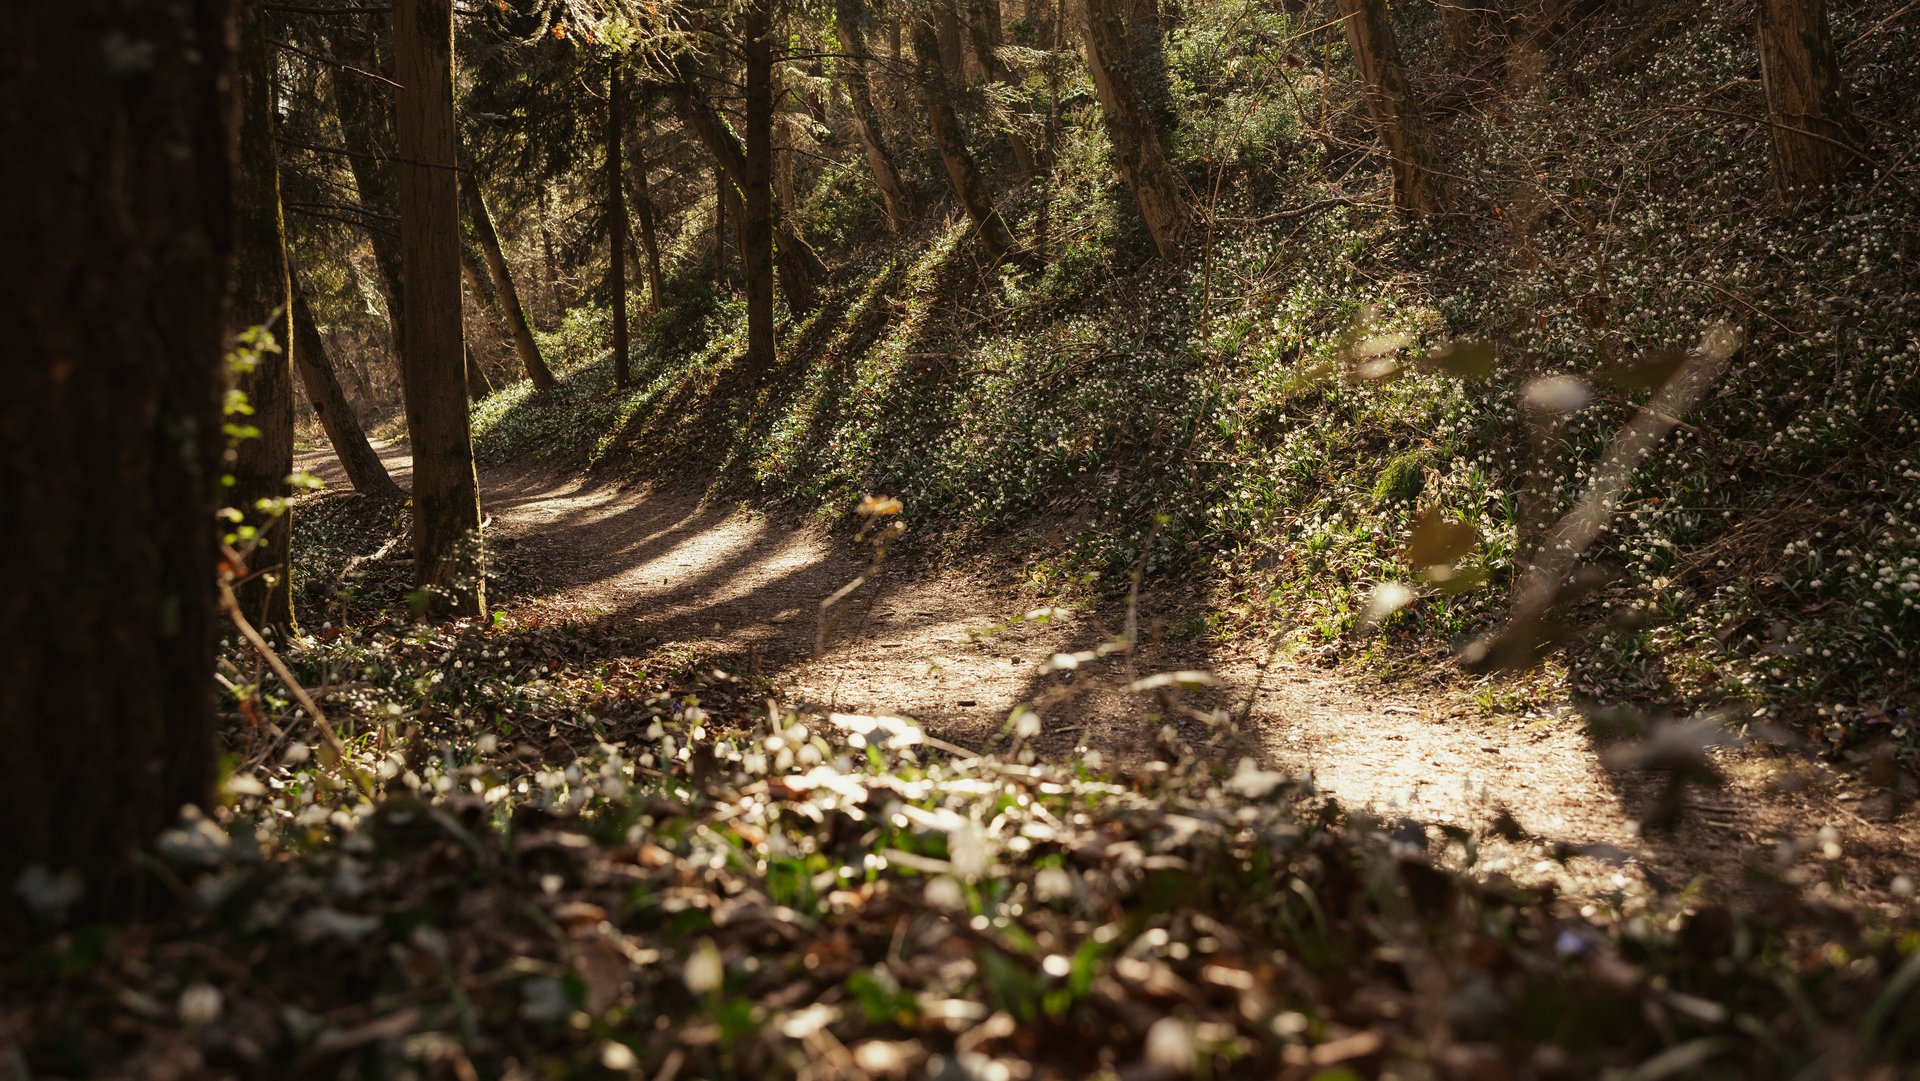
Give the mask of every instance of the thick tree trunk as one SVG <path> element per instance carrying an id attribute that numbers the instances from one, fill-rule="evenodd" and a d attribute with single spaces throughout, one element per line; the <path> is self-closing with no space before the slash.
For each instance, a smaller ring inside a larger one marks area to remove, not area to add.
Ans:
<path id="1" fill-rule="evenodd" d="M 629 327 L 627 306 L 626 247 L 628 232 L 622 164 L 622 149 L 624 137 L 624 91 L 622 73 L 616 60 L 609 75 L 605 136 L 606 175 L 604 193 L 610 256 L 607 279 L 613 313 L 612 347 L 615 384 L 623 388 L 631 385 Z"/>
<path id="2" fill-rule="evenodd" d="M 647 152 L 654 133 L 647 110 L 643 109 L 636 133 L 630 145 L 631 167 L 629 171 L 633 208 L 640 225 L 639 235 L 644 255 L 650 302 L 650 311 L 658 311 L 664 306 L 664 276 L 658 237 L 658 225 L 649 182 Z"/>
<path id="3" fill-rule="evenodd" d="M 1130 0 L 1126 31 L 1131 61 L 1130 76 L 1136 93 L 1159 132 L 1172 132 L 1176 121 L 1171 105 L 1165 53 L 1166 29 L 1159 0 Z"/>
<path id="4" fill-rule="evenodd" d="M 1179 262 L 1192 213 L 1181 178 L 1166 157 L 1152 119 L 1127 74 L 1133 64 L 1127 40 L 1123 0 L 1086 0 L 1085 41 L 1089 66 L 1102 107 L 1105 128 L 1113 148 L 1115 164 L 1132 193 L 1160 257 L 1170 263 Z"/>
<path id="5" fill-rule="evenodd" d="M 1018 82 L 1009 68 L 1000 59 L 996 50 L 1003 42 L 997 0 L 960 0 L 967 4 L 966 23 L 975 54 L 988 80 L 1017 88 Z M 1024 133 L 1016 129 L 1007 133 L 1008 143 L 1022 175 L 1030 178 L 1036 174 L 1037 164 L 1031 144 Z"/>
<path id="6" fill-rule="evenodd" d="M 1337 0 L 1356 68 L 1365 90 L 1377 132 L 1388 153 L 1396 207 L 1410 214 L 1427 214 L 1440 209 L 1441 191 L 1425 120 L 1412 94 L 1389 21 L 1385 0 Z"/>
<path id="7" fill-rule="evenodd" d="M 231 344 L 228 297 L 234 240 L 235 109 L 233 0 L 73 1 L 10 7 L 0 60 L 0 138 L 17 151 L 0 164 L 8 207 L 0 216 L 0 336 L 7 344 L 8 393 L 0 397 L 0 746 L 0 819 L 8 831 L 0 849 L 0 938 L 29 933 L 13 889 L 23 868 L 72 869 L 84 878 L 86 909 L 108 913 L 138 904 L 130 858 L 190 805 L 210 806 L 216 772 L 212 696 L 223 357 Z M 127 43 L 121 53 L 103 52 L 102 41 Z"/>
<path id="8" fill-rule="evenodd" d="M 1772 134 L 1773 166 L 1777 183 L 1785 191 L 1823 188 L 1859 158 L 1855 149 L 1862 134 L 1852 119 L 1835 43 L 1832 38 L 1824 0 L 1756 0 L 1756 34 Z"/>
<path id="9" fill-rule="evenodd" d="M 995 264 L 1015 256 L 1015 241 L 993 200 L 985 181 L 967 145 L 965 135 L 952 104 L 949 74 L 943 63 L 935 24 L 925 19 L 915 20 L 912 31 L 923 104 L 928 122 L 953 187 L 975 227 L 987 257 Z"/>
<path id="10" fill-rule="evenodd" d="M 242 7 L 238 84 L 241 108 L 233 315 L 237 327 L 263 326 L 275 336 L 277 348 L 260 352 L 256 366 L 239 376 L 236 388 L 246 395 L 252 414 L 244 419 L 259 434 L 238 441 L 232 451 L 232 504 L 256 533 L 247 557 L 247 573 L 234 588 L 241 609 L 258 627 L 286 634 L 293 629 L 290 550 L 291 509 L 286 501 L 293 448 L 292 356 L 297 346 L 288 324 L 291 296 L 273 125 L 273 61 L 257 1 Z"/>
<path id="11" fill-rule="evenodd" d="M 772 129 L 773 113 L 773 68 L 769 0 L 753 0 L 743 20 L 745 81 L 745 144 L 741 187 L 746 231 L 742 259 L 746 291 L 748 330 L 746 362 L 749 371 L 758 375 L 772 370 L 775 360 L 773 257 Z"/>
<path id="12" fill-rule="evenodd" d="M 478 555 L 480 514 L 467 405 L 460 291 L 457 137 L 453 109 L 452 0 L 396 0 L 393 10 L 397 91 L 396 128 L 399 168 L 406 339 L 402 368 L 408 426 L 414 455 L 413 538 L 416 584 L 429 591 L 431 607 L 444 614 L 476 617 L 484 614 L 484 584 Z"/>
<path id="13" fill-rule="evenodd" d="M 911 206 L 892 157 L 884 142 L 879 113 L 874 103 L 871 84 L 867 69 L 862 13 L 858 0 L 837 0 L 835 10 L 835 30 L 844 56 L 841 61 L 855 123 L 867 161 L 887 214 L 890 229 L 897 233 L 905 228 L 910 218 Z"/>
<path id="14" fill-rule="evenodd" d="M 553 389 L 557 380 L 544 360 L 533 334 L 531 325 L 507 263 L 492 219 L 477 179 L 470 167 L 461 169 L 460 180 L 468 217 L 492 282 L 517 356 L 534 386 L 540 390 Z"/>
<path id="15" fill-rule="evenodd" d="M 353 488 L 361 494 L 380 501 L 396 501 L 404 497 L 369 442 L 338 381 L 305 294 L 295 282 L 293 288 L 291 313 L 293 326 L 294 361 L 308 397 Z"/>
<path id="16" fill-rule="evenodd" d="M 965 85 L 968 81 L 965 34 L 955 0 L 939 0 L 934 15 L 937 22 L 937 50 L 940 64 L 950 79 Z"/>
<path id="17" fill-rule="evenodd" d="M 746 149 L 709 104 L 696 97 L 692 72 L 683 66 L 680 80 L 672 88 L 675 104 L 684 121 L 714 158 L 728 182 L 741 194 L 747 189 Z M 818 288 L 827 273 L 825 265 L 783 214 L 779 205 L 771 207 L 777 244 L 774 255 L 789 308 L 796 312 L 808 311 L 818 303 Z M 769 161 L 768 182 L 770 191 L 772 165 Z"/>

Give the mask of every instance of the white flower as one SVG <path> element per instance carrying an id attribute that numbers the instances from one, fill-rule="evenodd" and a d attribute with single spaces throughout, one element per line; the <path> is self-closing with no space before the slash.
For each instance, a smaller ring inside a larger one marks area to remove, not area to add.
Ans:
<path id="1" fill-rule="evenodd" d="M 724 981 L 724 965 L 718 950 L 710 939 L 702 938 L 684 966 L 683 979 L 689 991 L 697 995 L 705 995 L 719 990 Z"/>

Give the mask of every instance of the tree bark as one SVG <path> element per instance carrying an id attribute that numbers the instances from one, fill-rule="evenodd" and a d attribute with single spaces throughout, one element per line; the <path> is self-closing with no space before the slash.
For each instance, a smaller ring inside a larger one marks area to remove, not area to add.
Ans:
<path id="1" fill-rule="evenodd" d="M 935 16 L 938 32 L 937 49 L 940 65 L 949 78 L 964 85 L 968 82 L 968 77 L 965 44 L 965 35 L 958 10 L 953 0 L 942 0 L 936 5 Z"/>
<path id="2" fill-rule="evenodd" d="M 1114 151 L 1115 165 L 1131 191 L 1160 258 L 1170 263 L 1178 263 L 1192 215 L 1181 178 L 1166 157 L 1152 119 L 1128 76 L 1133 61 L 1126 37 L 1123 0 L 1086 0 L 1085 42 L 1089 66 L 1101 104 L 1105 128 Z"/>
<path id="3" fill-rule="evenodd" d="M 1385 0 L 1337 0 L 1355 65 L 1366 93 L 1376 129 L 1388 154 L 1396 208 L 1420 216 L 1440 209 L 1441 191 L 1425 120 L 1411 91 L 1389 20 Z"/>
<path id="4" fill-rule="evenodd" d="M 1130 0 L 1127 25 L 1131 81 L 1150 118 L 1160 132 L 1172 132 L 1176 122 L 1171 103 L 1165 52 L 1165 27 L 1159 0 Z"/>
<path id="5" fill-rule="evenodd" d="M 639 218 L 641 246 L 644 252 L 651 311 L 658 312 L 664 305 L 664 276 L 658 238 L 658 225 L 649 182 L 647 152 L 653 133 L 648 111 L 643 109 L 637 131 L 630 147 L 631 167 L 629 171 L 634 214 Z"/>
<path id="6" fill-rule="evenodd" d="M 468 338 L 463 344 L 466 383 L 468 396 L 471 402 L 478 403 L 494 392 L 494 386 L 481 361 Z"/>
<path id="7" fill-rule="evenodd" d="M 622 165 L 622 148 L 624 137 L 624 90 L 621 70 L 617 59 L 612 65 L 609 77 L 604 149 L 606 158 L 605 194 L 607 226 L 610 252 L 607 279 L 613 313 L 612 343 L 613 365 L 616 385 L 623 388 L 631 385 L 630 356 L 630 337 L 627 306 L 626 247 L 628 232 Z"/>
<path id="8" fill-rule="evenodd" d="M 966 143 L 964 132 L 952 104 L 948 72 L 943 65 L 935 24 L 924 18 L 913 21 L 912 34 L 924 109 L 943 162 L 956 193 L 974 225 L 988 260 L 997 264 L 1015 256 L 1016 245 L 1011 233 L 994 203 L 987 185 Z"/>
<path id="9" fill-rule="evenodd" d="M 378 32 L 336 23 L 326 32 L 329 49 L 343 64 L 332 72 L 332 96 L 348 162 L 363 212 L 371 219 L 364 225 L 379 275 L 387 294 L 389 323 L 396 367 L 404 370 L 404 288 L 400 239 L 397 225 L 399 196 L 392 126 L 393 100 L 382 84 L 352 69 L 378 72 L 384 69 Z"/>
<path id="10" fill-rule="evenodd" d="M 715 204 L 713 269 L 715 286 L 725 285 L 727 270 L 726 248 L 728 223 L 727 218 L 727 206 L 733 189 L 722 165 L 716 157 L 715 162 Z"/>
<path id="11" fill-rule="evenodd" d="M 0 398 L 0 741 L 1 882 L 8 938 L 29 933 L 12 888 L 24 867 L 71 869 L 83 878 L 87 911 L 124 914 L 142 898 L 130 859 L 189 805 L 211 806 L 215 773 L 212 685 L 224 354 L 230 346 L 229 298 L 234 240 L 235 129 L 234 0 L 73 1 L 14 6 L 0 51 L 0 141 L 19 150 L 0 164 L 8 206 L 0 216 L 0 335 L 7 344 L 8 393 Z M 139 53 L 103 51 L 102 42 L 139 43 Z"/>
<path id="12" fill-rule="evenodd" d="M 966 23 L 975 54 L 987 79 L 1017 89 L 1018 83 L 1010 69 L 1000 59 L 996 50 L 1003 42 L 997 0 L 963 0 L 967 5 Z M 1008 143 L 1022 175 L 1030 178 L 1036 174 L 1037 164 L 1031 144 L 1019 129 L 1007 131 Z"/>
<path id="13" fill-rule="evenodd" d="M 403 273 L 407 288 L 403 315 L 406 337 L 402 368 L 408 427 L 414 453 L 413 540 L 416 584 L 428 593 L 430 607 L 441 614 L 476 617 L 484 614 L 484 584 L 478 556 L 480 513 L 467 406 L 460 289 L 457 137 L 453 109 L 452 0 L 396 0 L 393 9 L 397 91 L 396 130 L 399 167 Z"/>
<path id="14" fill-rule="evenodd" d="M 544 360 L 532 331 L 531 324 L 506 261 L 489 209 L 472 167 L 461 169 L 460 180 L 468 217 L 494 287 L 517 356 L 536 389 L 548 390 L 558 385 L 554 375 Z"/>
<path id="15" fill-rule="evenodd" d="M 368 440 L 339 383 L 306 296 L 295 281 L 292 296 L 292 316 L 295 365 L 311 403 L 350 482 L 356 491 L 378 501 L 399 501 L 403 495 Z"/>
<path id="16" fill-rule="evenodd" d="M 273 125 L 273 60 L 256 0 L 242 6 L 238 85 L 241 103 L 233 314 L 237 327 L 263 327 L 275 336 L 275 349 L 262 349 L 253 368 L 238 376 L 235 388 L 246 395 L 252 415 L 241 418 L 259 434 L 236 441 L 232 451 L 232 505 L 256 532 L 247 556 L 247 573 L 234 587 L 240 608 L 258 628 L 288 634 L 294 627 L 291 586 L 289 476 L 292 471 L 293 433 L 292 356 L 297 346 L 288 324 L 291 296 Z"/>
<path id="17" fill-rule="evenodd" d="M 742 261 L 746 285 L 748 334 L 746 361 L 748 370 L 758 375 L 772 370 L 775 362 L 773 255 L 772 129 L 773 113 L 773 67 L 769 0 L 752 0 L 742 21 L 745 78 L 745 142 L 741 188 L 744 211 L 745 239 Z"/>
<path id="18" fill-rule="evenodd" d="M 841 60 L 855 123 L 869 167 L 885 208 L 890 229 L 897 233 L 905 229 L 911 214 L 911 206 L 894 161 L 884 142 L 879 113 L 874 103 L 870 78 L 867 69 L 862 13 L 858 0 L 836 0 L 834 21 L 836 34 L 844 56 Z"/>
<path id="19" fill-rule="evenodd" d="M 1832 38 L 1824 0 L 1756 0 L 1756 34 L 1770 122 L 1774 175 L 1781 190 L 1789 192 L 1826 187 L 1860 157 L 1856 148 L 1862 134 L 1852 118 L 1836 47 Z"/>

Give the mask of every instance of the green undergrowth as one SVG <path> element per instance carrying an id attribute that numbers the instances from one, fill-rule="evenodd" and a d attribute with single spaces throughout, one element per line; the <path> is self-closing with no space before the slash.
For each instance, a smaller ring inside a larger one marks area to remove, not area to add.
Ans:
<path id="1" fill-rule="evenodd" d="M 1665 36 L 1649 51 L 1641 16 L 1592 14 L 1543 54 L 1515 53 L 1493 87 L 1433 66 L 1415 71 L 1436 99 L 1457 212 L 1418 226 L 1388 211 L 1363 112 L 1340 67 L 1342 44 L 1283 14 L 1229 5 L 1196 12 L 1169 41 L 1175 154 L 1210 210 L 1182 269 L 1157 263 L 1112 176 L 1089 88 L 1065 84 L 1057 167 L 1050 183 L 1000 188 L 1017 234 L 1032 239 L 1045 202 L 1048 268 L 1038 274 L 983 266 L 962 222 L 925 220 L 915 233 L 847 251 L 819 309 L 786 315 L 774 370 L 741 371 L 742 308 L 688 281 L 638 335 L 634 389 L 611 388 L 602 312 L 578 310 L 546 342 L 569 372 L 554 396 L 512 387 L 478 408 L 479 449 L 490 461 L 530 454 L 632 474 L 704 479 L 716 493 L 844 514 L 867 492 L 900 496 L 922 544 L 1013 546 L 1043 588 L 1119 590 L 1134 572 L 1201 577 L 1212 588 L 1211 632 L 1226 639 L 1278 635 L 1292 653 L 1394 670 L 1496 624 L 1528 541 L 1593 481 L 1606 442 L 1649 397 L 1647 388 L 1584 378 L 1699 343 L 1709 327 L 1732 327 L 1746 344 L 1713 388 L 1639 473 L 1590 562 L 1615 576 L 1581 611 L 1565 687 L 1581 699 L 1689 706 L 1726 702 L 1795 726 L 1828 748 L 1917 747 L 1908 644 L 1920 639 L 1920 420 L 1919 208 L 1912 168 L 1861 169 L 1825 201 L 1799 204 L 1772 191 L 1749 26 L 1743 16 L 1652 14 Z M 1869 7 L 1833 15 L 1848 49 L 1848 74 L 1881 163 L 1906 161 L 1916 149 L 1916 28 Z M 1401 553 L 1417 517 L 1434 511 L 1472 528 L 1472 545 L 1448 586 L 1419 582 Z M 1492 342 L 1498 359 L 1489 377 L 1461 379 L 1419 361 L 1460 340 Z M 1578 376 L 1572 410 L 1548 431 L 1523 400 L 1543 376 Z M 1381 583 L 1407 583 L 1417 598 L 1364 635 L 1362 613 Z M 1441 55 L 1419 15 L 1406 27 L 1408 56 Z"/>
<path id="2" fill-rule="evenodd" d="M 135 924 L 68 923 L 57 883 L 21 893 L 38 910 L 31 947 L 0 961 L 13 1065 L 31 1076 L 328 1077 L 813 1077 L 836 1061 L 852 1076 L 1097 1077 L 1598 1076 L 1861 1076 L 1920 1056 L 1909 1017 L 1920 986 L 1920 911 L 1851 901 L 1814 844 L 1789 840 L 1754 865 L 1750 907 L 1690 897 L 1562 899 L 1478 868 L 1481 834 L 1344 814 L 1280 775 L 1231 758 L 1232 732 L 1199 733 L 1131 774 L 1103 770 L 1089 754 L 1039 762 L 1016 741 L 988 757 L 954 756 L 899 719 L 793 713 L 707 663 L 671 671 L 583 626 L 400 623 L 289 642 L 286 657 L 331 717 L 330 735 L 293 712 L 273 680 L 233 692 L 223 806 L 164 835 L 150 867 L 172 899 L 164 914 Z"/>

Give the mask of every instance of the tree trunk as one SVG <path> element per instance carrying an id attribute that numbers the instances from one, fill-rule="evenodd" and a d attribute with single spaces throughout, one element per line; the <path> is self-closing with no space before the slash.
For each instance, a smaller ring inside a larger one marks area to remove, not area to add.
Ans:
<path id="1" fill-rule="evenodd" d="M 729 226 L 727 218 L 727 206 L 733 189 L 722 165 L 716 157 L 715 166 L 715 203 L 713 268 L 715 286 L 724 286 L 727 272 L 726 246 L 727 242 L 726 236 Z"/>
<path id="2" fill-rule="evenodd" d="M 393 103 L 383 85 L 353 69 L 376 72 L 383 69 L 377 32 L 335 23 L 326 35 L 330 50 L 343 64 L 332 72 L 332 94 L 337 118 L 365 220 L 363 224 L 388 301 L 388 315 L 396 367 L 404 370 L 404 285 L 398 226 L 398 185 L 391 120 Z"/>
<path id="3" fill-rule="evenodd" d="M 658 238 L 658 224 L 649 184 L 647 152 L 653 131 L 648 111 L 643 109 L 638 129 L 630 147 L 631 167 L 629 171 L 634 212 L 639 219 L 641 246 L 644 252 L 651 311 L 658 312 L 664 305 L 664 276 Z"/>
<path id="4" fill-rule="evenodd" d="M 463 345 L 466 384 L 468 396 L 471 402 L 478 403 L 494 392 L 494 386 L 482 363 L 468 339 Z"/>
<path id="5" fill-rule="evenodd" d="M 841 61 L 856 127 L 872 174 L 887 214 L 890 229 L 897 233 L 905 228 L 910 218 L 911 207 L 893 159 L 884 142 L 879 114 L 873 100 L 871 83 L 867 69 L 862 14 L 858 0 L 837 0 L 834 19 L 836 33 L 844 56 Z"/>
<path id="6" fill-rule="evenodd" d="M 938 36 L 937 49 L 940 65 L 950 79 L 964 85 L 968 82 L 964 32 L 958 10 L 953 0 L 941 0 L 936 5 L 934 17 L 937 21 Z"/>
<path id="7" fill-rule="evenodd" d="M 1176 122 L 1169 96 L 1170 91 L 1165 54 L 1165 27 L 1159 0 L 1130 0 L 1127 25 L 1131 83 L 1159 132 L 1172 132 Z"/>
<path id="8" fill-rule="evenodd" d="M 0 215 L 0 335 L 7 344 L 8 393 L 0 397 L 0 741 L 1 882 L 7 937 L 29 934 L 13 889 L 23 868 L 71 869 L 83 878 L 87 911 L 124 914 L 141 899 L 130 859 L 189 805 L 211 806 L 215 773 L 212 685 L 224 353 L 230 348 L 229 293 L 234 239 L 235 123 L 233 0 L 122 3 L 115 0 L 13 6 L 0 51 L 0 138 L 19 151 L 0 163 L 8 209 Z M 124 54 L 102 50 L 102 41 L 126 43 Z"/>
<path id="9" fill-rule="evenodd" d="M 553 310 L 551 323 L 557 326 L 567 309 L 561 290 L 561 280 L 556 253 L 556 248 L 550 224 L 545 218 L 546 202 L 543 194 L 542 219 L 540 224 L 546 285 Z"/>
<path id="10" fill-rule="evenodd" d="M 289 475 L 292 471 L 293 433 L 292 357 L 296 343 L 287 323 L 291 300 L 273 123 L 273 62 L 257 2 L 242 5 L 238 88 L 242 101 L 236 201 L 236 260 L 234 270 L 233 317 L 237 327 L 264 327 L 276 337 L 276 348 L 259 352 L 257 364 L 236 379 L 236 388 L 246 395 L 252 415 L 243 418 L 258 434 L 235 442 L 232 455 L 232 505 L 256 531 L 251 549 L 244 545 L 248 572 L 234 587 L 242 611 L 258 627 L 288 634 L 294 626 L 291 593 Z"/>
<path id="11" fill-rule="evenodd" d="M 404 313 L 406 340 L 402 368 L 407 420 L 414 455 L 413 540 L 416 585 L 429 592 L 429 605 L 441 614 L 476 617 L 484 614 L 484 584 L 478 554 L 480 515 L 467 406 L 460 289 L 457 136 L 453 109 L 452 0 L 396 0 L 393 10 L 397 92 L 396 126 L 400 189 L 403 273 L 407 284 Z"/>
<path id="12" fill-rule="evenodd" d="M 741 187 L 745 226 L 745 245 L 742 256 L 746 287 L 748 331 L 746 362 L 748 371 L 758 375 L 771 371 L 775 362 L 773 255 L 773 194 L 771 189 L 773 100 L 773 68 L 769 0 L 752 0 L 743 20 L 745 81 L 745 144 Z"/>
<path id="13" fill-rule="evenodd" d="M 1385 0 L 1337 0 L 1356 68 L 1366 93 L 1376 129 L 1388 153 L 1396 207 L 1418 216 L 1439 210 L 1441 193 L 1425 121 L 1411 92 L 1389 20 Z"/>
<path id="14" fill-rule="evenodd" d="M 1181 178 L 1164 154 L 1155 126 L 1128 75 L 1132 62 L 1125 32 L 1123 0 L 1086 0 L 1085 36 L 1088 64 L 1102 105 L 1103 119 L 1119 172 L 1133 194 L 1139 211 L 1162 260 L 1177 264 L 1192 215 Z"/>
<path id="15" fill-rule="evenodd" d="M 1776 181 L 1783 191 L 1824 188 L 1860 157 L 1856 149 L 1861 133 L 1851 117 L 1846 91 L 1823 0 L 1756 0 L 1756 32 L 1772 136 L 1772 157 Z"/>
<path id="16" fill-rule="evenodd" d="M 460 181 L 469 218 L 500 304 L 516 354 L 537 390 L 548 390 L 558 385 L 554 375 L 544 360 L 533 334 L 531 325 L 506 261 L 492 218 L 473 170 L 469 167 L 461 170 Z M 551 259 L 551 245 L 549 239 L 548 252 Z"/>
<path id="17" fill-rule="evenodd" d="M 1005 64 L 1001 62 L 996 51 L 1003 41 L 997 0 L 963 0 L 967 5 L 967 26 L 975 54 L 988 80 L 1004 84 L 1018 92 L 1018 82 Z M 1036 174 L 1037 165 L 1032 146 L 1022 131 L 1016 129 L 1007 131 L 1008 142 L 1022 175 L 1030 178 Z"/>
<path id="18" fill-rule="evenodd" d="M 683 120 L 712 155 L 727 181 L 744 197 L 747 184 L 746 150 L 741 142 L 723 122 L 712 106 L 696 97 L 692 73 L 684 65 L 671 92 Z M 826 276 L 826 267 L 817 254 L 795 230 L 777 205 L 772 206 L 773 226 L 778 243 L 774 255 L 789 308 L 796 312 L 808 311 L 818 303 L 818 285 Z M 768 191 L 771 184 L 771 166 L 768 162 Z M 768 77 L 770 99 L 771 72 Z"/>
<path id="19" fill-rule="evenodd" d="M 993 201 L 982 174 L 967 145 L 964 133 L 952 104 L 948 70 L 943 66 L 940 45 L 934 24 L 926 19 L 916 19 L 911 28 L 924 109 L 952 186 L 975 227 L 988 259 L 997 264 L 1015 256 L 1015 241 Z"/>
<path id="20" fill-rule="evenodd" d="M 309 399 L 352 486 L 361 494 L 380 501 L 398 501 L 404 496 L 369 442 L 338 381 L 305 294 L 295 282 L 292 295 L 292 315 L 295 364 Z"/>
<path id="21" fill-rule="evenodd" d="M 628 230 L 621 157 L 624 134 L 624 95 L 622 73 L 616 60 L 609 75 L 605 138 L 606 173 L 605 184 L 606 214 L 610 253 L 607 279 L 613 312 L 612 345 L 615 385 L 623 388 L 631 385 L 629 328 L 627 304 L 626 253 Z"/>

